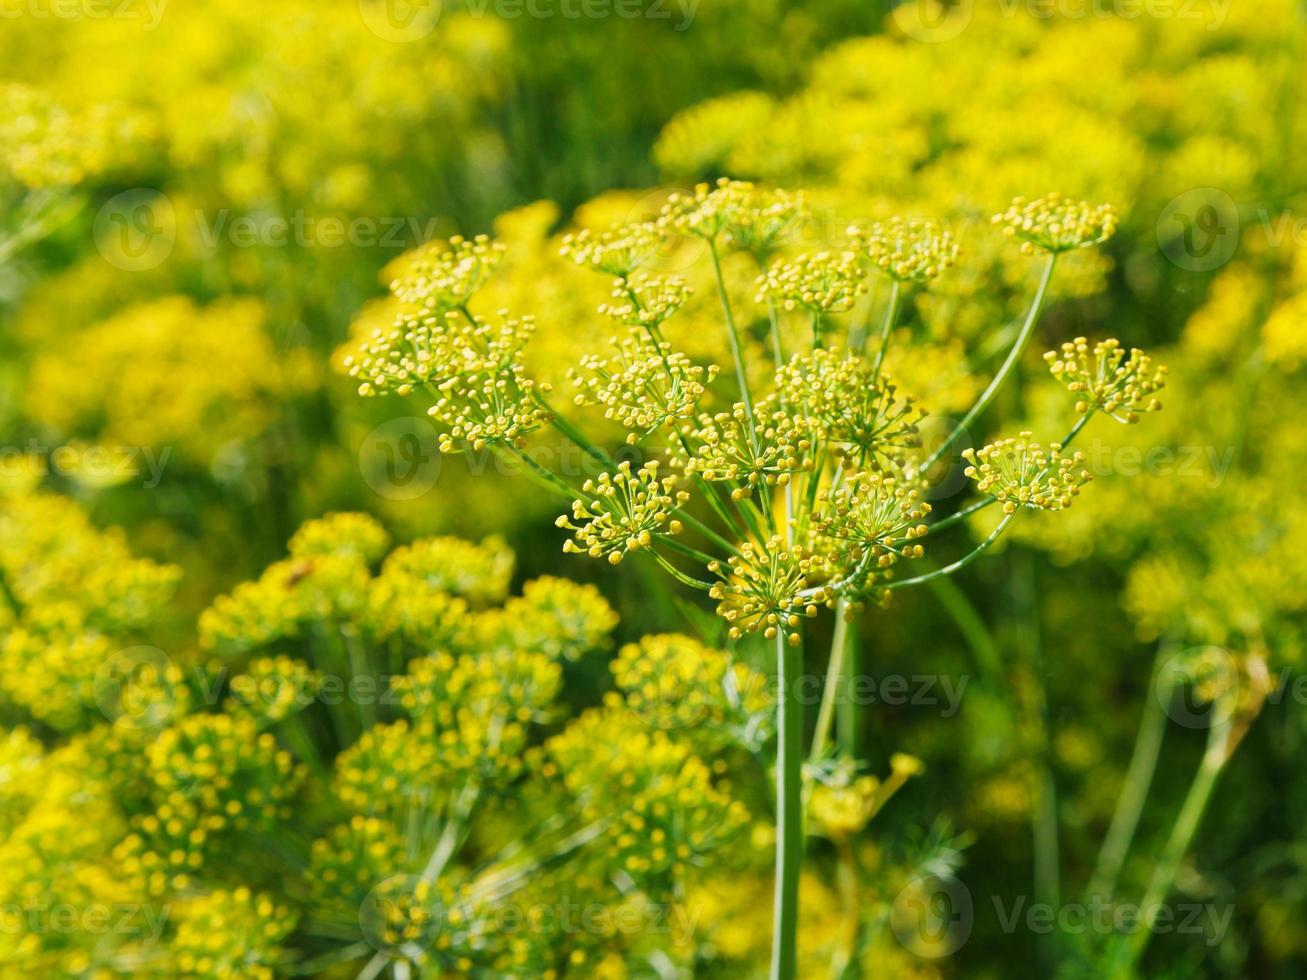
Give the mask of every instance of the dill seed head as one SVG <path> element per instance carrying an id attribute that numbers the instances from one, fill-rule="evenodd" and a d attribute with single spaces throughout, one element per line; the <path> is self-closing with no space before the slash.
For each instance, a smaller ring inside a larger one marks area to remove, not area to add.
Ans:
<path id="1" fill-rule="evenodd" d="M 641 274 L 631 279 L 618 278 L 614 283 L 612 295 L 614 302 L 601 305 L 598 312 L 626 325 L 655 330 L 684 304 L 692 291 L 683 278 L 674 275 L 654 276 Z"/>
<path id="2" fill-rule="evenodd" d="M 569 377 L 579 390 L 574 399 L 577 405 L 597 404 L 603 406 L 605 416 L 632 430 L 626 441 L 632 444 L 666 425 L 694 418 L 706 389 L 716 376 L 718 368 L 697 366 L 685 355 L 674 351 L 664 342 L 656 342 L 642 331 L 633 331 L 631 336 L 617 344 L 617 354 L 610 357 L 587 355 L 580 360 L 580 371 L 569 371 Z"/>
<path id="3" fill-rule="evenodd" d="M 505 246 L 483 234 L 470 240 L 455 236 L 446 242 L 432 242 L 417 249 L 407 257 L 403 271 L 390 285 L 391 292 L 403 302 L 434 312 L 454 310 L 464 306 L 483 284 L 488 280 L 503 257 Z"/>
<path id="4" fill-rule="evenodd" d="M 1003 503 L 1005 513 L 1014 513 L 1018 507 L 1056 511 L 1069 507 L 1082 486 L 1093 478 L 1082 466 L 1084 455 L 1078 452 L 1071 458 L 1062 457 L 1060 444 L 1054 442 L 1046 449 L 1032 440 L 1032 432 L 1021 432 L 1018 437 L 999 440 L 979 450 L 965 450 L 963 455 L 970 465 L 965 470 L 966 476 L 976 480 L 978 489 Z"/>
<path id="5" fill-rule="evenodd" d="M 662 241 L 662 231 L 655 222 L 616 223 L 602 232 L 583 229 L 564 236 L 560 252 L 565 257 L 570 258 L 577 264 L 620 279 L 629 279 L 636 270 L 649 262 L 657 253 Z"/>
<path id="6" fill-rule="evenodd" d="M 851 309 L 859 296 L 867 291 L 865 275 L 853 252 L 823 252 L 805 254 L 768 270 L 758 278 L 759 293 L 757 299 L 760 304 L 770 302 L 790 311 L 797 309 L 820 313 L 842 313 Z"/>
<path id="7" fill-rule="evenodd" d="M 1096 205 L 1082 201 L 1074 201 L 1053 193 L 1030 201 L 1020 197 L 1015 198 L 1007 210 L 993 216 L 993 223 L 1002 228 L 1005 235 L 1019 239 L 1022 243 L 1022 251 L 1029 254 L 1039 251 L 1058 253 L 1092 246 L 1110 238 L 1117 228 L 1118 218 L 1112 205 Z"/>
<path id="8" fill-rule="evenodd" d="M 825 559 L 788 548 L 779 537 L 772 537 L 761 546 L 751 542 L 743 543 L 738 553 L 724 562 L 713 562 L 708 569 L 721 580 L 714 584 L 709 594 L 718 601 L 716 613 L 728 622 L 730 638 L 738 639 L 746 632 L 761 632 L 768 640 L 784 633 L 788 642 L 796 645 L 802 640 L 797 630 L 802 617 L 815 616 L 819 606 L 827 601 L 821 593 L 808 597 L 802 595 L 811 579 L 824 575 L 828 570 Z"/>
<path id="9" fill-rule="evenodd" d="M 633 474 L 629 462 L 619 463 L 616 472 L 602 474 L 582 486 L 587 499 L 573 501 L 571 516 L 561 515 L 556 521 L 557 526 L 573 532 L 573 539 L 565 543 L 564 552 L 589 554 L 592 558 L 607 555 L 609 563 L 618 564 L 628 553 L 650 546 L 655 534 L 678 534 L 681 529 L 680 523 L 670 519 L 672 512 L 689 499 L 689 493 L 677 490 L 678 479 L 674 476 L 658 477 L 659 463 L 651 460 Z"/>
<path id="10" fill-rule="evenodd" d="M 755 487 L 787 486 L 794 473 L 810 471 L 815 464 L 812 458 L 813 440 L 808 421 L 802 417 L 779 409 L 773 400 L 758 405 L 751 425 L 743 404 L 737 403 L 732 412 L 701 416 L 692 434 L 692 442 L 697 445 L 696 454 L 686 466 L 707 480 L 717 482 L 737 482 L 745 484 L 732 490 L 732 498 L 741 499 Z"/>
<path id="11" fill-rule="evenodd" d="M 1162 404 L 1153 396 L 1164 387 L 1167 367 L 1154 365 L 1151 358 L 1140 349 L 1131 349 L 1128 354 L 1116 339 L 1106 339 L 1090 347 L 1086 338 L 1080 337 L 1044 355 L 1053 376 L 1077 396 L 1076 410 L 1082 414 L 1097 409 L 1126 424 L 1138 423 L 1140 414 L 1160 410 Z"/>
<path id="12" fill-rule="evenodd" d="M 922 500 L 918 490 L 891 477 L 878 474 L 867 474 L 833 491 L 822 494 L 813 521 L 816 532 L 835 546 L 836 555 L 843 566 L 857 565 L 869 557 L 868 569 L 871 574 L 891 568 L 899 558 L 918 558 L 925 553 L 920 545 L 912 542 L 926 534 L 927 528 L 923 521 L 932 508 Z"/>
<path id="13" fill-rule="evenodd" d="M 895 217 L 883 222 L 877 222 L 867 226 L 853 226 L 848 231 L 853 250 L 866 257 L 877 270 L 901 282 L 926 283 L 955 264 L 959 251 L 959 246 L 953 234 L 935 221 Z"/>

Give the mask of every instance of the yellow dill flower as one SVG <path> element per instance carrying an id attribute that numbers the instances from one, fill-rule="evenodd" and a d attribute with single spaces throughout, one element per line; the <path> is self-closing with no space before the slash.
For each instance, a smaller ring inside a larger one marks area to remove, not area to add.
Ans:
<path id="1" fill-rule="evenodd" d="M 877 222 L 867 226 L 854 226 L 849 229 L 850 244 L 853 250 L 866 257 L 874 268 L 894 279 L 904 282 L 926 283 L 954 265 L 959 253 L 959 246 L 953 234 L 935 221 L 895 217 L 885 222 Z"/>
<path id="2" fill-rule="evenodd" d="M 830 252 L 806 253 L 769 269 L 758 279 L 759 293 L 757 299 L 759 303 L 771 302 L 786 310 L 800 309 L 816 313 L 844 313 L 850 310 L 860 295 L 866 291 L 865 274 L 857 262 L 855 253 L 846 251 L 838 254 Z"/>
<path id="3" fill-rule="evenodd" d="M 1033 433 L 1023 431 L 1018 437 L 999 440 L 979 450 L 965 449 L 962 456 L 969 462 L 964 473 L 977 482 L 978 489 L 1002 502 L 1005 513 L 1012 514 L 1018 507 L 1056 511 L 1069 507 L 1082 486 L 1093 478 L 1082 465 L 1085 457 L 1079 451 L 1071 458 L 1063 457 L 1059 443 L 1052 443 L 1047 449 L 1032 440 Z"/>
<path id="4" fill-rule="evenodd" d="M 733 742 L 757 749 L 771 735 L 774 700 L 766 678 L 722 652 L 707 647 L 692 638 L 679 634 L 646 636 L 621 648 L 610 668 L 628 707 L 652 728 L 685 733 L 707 748 L 719 748 Z"/>
<path id="5" fill-rule="evenodd" d="M 610 563 L 618 565 L 627 554 L 651 546 L 655 534 L 676 535 L 682 530 L 680 522 L 671 518 L 671 514 L 690 497 L 688 492 L 676 489 L 680 481 L 677 476 L 658 477 L 659 464 L 656 460 L 645 463 L 634 475 L 629 462 L 620 462 L 614 474 L 604 473 L 594 480 L 587 480 L 582 488 L 585 498 L 573 501 L 570 517 L 560 514 L 555 525 L 573 532 L 573 539 L 565 542 L 563 551 L 570 553 L 585 553 L 592 557 L 606 556 Z"/>
<path id="6" fill-rule="evenodd" d="M 827 600 L 819 589 L 810 596 L 804 594 L 812 579 L 821 577 L 827 571 L 824 560 L 786 547 L 780 538 L 771 538 L 761 546 L 746 541 L 726 562 L 714 561 L 708 569 L 721 579 L 712 586 L 709 594 L 717 603 L 717 614 L 727 621 L 731 638 L 737 639 L 747 632 L 759 632 L 769 639 L 783 632 L 789 642 L 797 645 L 801 638 L 797 630 L 802 617 L 816 615 L 818 605 Z"/>
<path id="7" fill-rule="evenodd" d="M 1062 345 L 1059 351 L 1048 351 L 1044 356 L 1053 375 L 1078 397 L 1076 409 L 1081 415 L 1097 409 L 1124 423 L 1136 423 L 1140 413 L 1160 410 L 1162 404 L 1154 396 L 1165 384 L 1166 367 L 1154 366 L 1150 357 L 1137 348 L 1127 353 L 1114 338 L 1099 342 L 1091 350 L 1087 340 L 1082 337 Z"/>
<path id="8" fill-rule="evenodd" d="M 1094 205 L 1088 202 L 1068 200 L 1055 193 L 1030 201 L 1017 197 L 1007 210 L 993 217 L 993 223 L 1001 228 L 1004 234 L 1021 240 L 1023 252 L 1032 253 L 1036 250 L 1055 253 L 1093 246 L 1111 237 L 1117 228 L 1118 220 L 1115 210 L 1109 205 Z"/>

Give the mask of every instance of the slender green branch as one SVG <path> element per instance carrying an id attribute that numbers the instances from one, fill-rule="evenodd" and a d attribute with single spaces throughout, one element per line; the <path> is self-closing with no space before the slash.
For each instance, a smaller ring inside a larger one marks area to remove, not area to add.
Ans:
<path id="1" fill-rule="evenodd" d="M 902 290 L 898 279 L 892 279 L 886 315 L 881 328 L 879 347 L 873 364 L 871 384 L 875 384 L 879 377 L 888 348 L 902 298 Z"/>
<path id="2" fill-rule="evenodd" d="M 694 578 L 682 572 L 673 565 L 662 555 L 650 547 L 649 552 L 664 570 L 678 582 L 701 591 L 707 591 L 714 587 L 712 583 Z"/>
<path id="3" fill-rule="evenodd" d="M 1057 253 L 1049 253 L 1036 294 L 1022 327 L 1010 349 L 1007 357 L 990 383 L 975 403 L 949 435 L 918 469 L 923 472 L 928 470 L 951 449 L 957 440 L 989 406 L 1019 360 L 1026 347 L 1045 304 L 1048 290 L 1056 263 Z"/>
<path id="4" fill-rule="evenodd" d="M 709 240 L 709 250 L 727 328 L 728 339 L 734 363 L 741 398 L 749 428 L 750 438 L 756 443 L 756 438 L 753 403 L 750 395 L 743 353 L 738 331 L 733 314 L 715 241 Z"/>
<path id="5" fill-rule="evenodd" d="M 787 642 L 784 630 L 776 630 L 775 647 L 778 664 L 777 720 L 778 746 L 776 777 L 777 816 L 774 909 L 770 980 L 793 980 L 797 975 L 797 934 L 799 873 L 803 850 L 802 815 L 802 706 L 798 697 L 797 684 L 802 667 L 801 647 Z"/>
<path id="6" fill-rule="evenodd" d="M 839 683 L 843 676 L 845 655 L 848 645 L 848 622 L 846 618 L 847 602 L 842 598 L 837 601 L 830 655 L 822 699 L 819 706 L 809 757 L 810 761 L 817 762 L 824 755 L 831 731 Z"/>
<path id="7" fill-rule="evenodd" d="M 1119 873 L 1124 864 L 1148 795 L 1164 736 L 1165 718 L 1164 704 L 1170 698 L 1173 687 L 1172 678 L 1161 670 L 1166 645 L 1160 645 L 1147 696 L 1144 700 L 1143 712 L 1131 759 L 1113 817 L 1099 853 L 1087 893 L 1091 899 L 1111 900 Z"/>
<path id="8" fill-rule="evenodd" d="M 1137 930 L 1127 938 L 1118 953 L 1115 975 L 1129 975 L 1150 942 L 1157 912 L 1170 891 L 1179 865 L 1190 845 L 1209 802 L 1217 780 L 1226 763 L 1233 725 L 1232 712 L 1214 710 L 1206 750 L 1153 874 L 1140 906 L 1144 916 Z"/>
<path id="9" fill-rule="evenodd" d="M 1016 511 L 1005 515 L 989 537 L 963 558 L 945 567 L 913 578 L 892 582 L 884 586 L 888 591 L 926 583 L 938 578 L 953 574 L 972 563 L 994 543 L 1016 516 Z"/>
<path id="10" fill-rule="evenodd" d="M 707 565 L 718 559 L 683 543 L 670 535 L 660 535 L 658 539 L 660 543 L 664 544 L 681 554 Z"/>

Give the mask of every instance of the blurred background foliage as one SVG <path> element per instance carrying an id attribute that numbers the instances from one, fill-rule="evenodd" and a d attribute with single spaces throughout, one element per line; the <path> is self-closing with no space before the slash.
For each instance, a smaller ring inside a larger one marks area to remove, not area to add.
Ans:
<path id="1" fill-rule="evenodd" d="M 1295 769 L 1305 741 L 1304 705 L 1279 686 L 1259 700 L 1261 670 L 1276 684 L 1302 670 L 1307 524 L 1298 486 L 1307 456 L 1303 366 L 1307 351 L 1307 173 L 1302 162 L 1304 10 L 1292 0 L 1187 6 L 1192 15 L 1070 17 L 1044 5 L 931 5 L 717 0 L 664 18 L 505 19 L 472 5 L 446 4 L 429 33 L 401 44 L 370 29 L 369 0 L 289 0 L 266 6 L 218 0 L 129 18 L 6 17 L 0 39 L 0 446 L 6 447 L 4 520 L 122 527 L 104 561 L 131 545 L 147 584 L 181 569 L 177 597 L 152 613 L 151 643 L 185 645 L 213 597 L 265 572 L 303 521 L 337 509 L 372 513 L 401 541 L 436 533 L 503 536 L 517 554 L 515 584 L 550 572 L 597 584 L 620 614 L 619 637 L 688 629 L 684 596 L 562 556 L 552 501 L 523 478 L 484 479 L 460 457 L 436 458 L 432 435 L 398 403 L 357 399 L 339 364 L 352 336 L 387 317 L 383 285 L 413 245 L 442 234 L 492 232 L 509 247 L 500 273 L 475 302 L 539 318 L 538 368 L 556 381 L 596 339 L 594 310 L 609 288 L 557 255 L 563 232 L 653 214 L 672 187 L 725 175 L 809 190 L 819 215 L 804 244 L 837 246 L 849 220 L 902 214 L 941 217 L 964 244 L 960 265 L 911 300 L 890 372 L 940 413 L 963 409 L 994 364 L 1033 288 L 1033 270 L 986 223 L 1014 195 L 1056 191 L 1117 206 L 1123 227 L 1107 248 L 1067 262 L 1042 329 L 1043 350 L 1083 333 L 1147 348 L 1172 369 L 1163 416 L 1149 427 L 1095 428 L 1085 448 L 1098 478 L 1068 514 L 1026 522 L 998 558 L 950 584 L 866 615 L 859 640 L 869 672 L 969 679 L 955 717 L 929 705 L 873 705 L 860 718 L 865 752 L 884 769 L 893 751 L 912 752 L 928 767 L 866 836 L 869 850 L 944 820 L 977 836 L 963 873 L 978 905 L 973 938 L 948 961 L 894 956 L 906 975 L 1006 976 L 1018 957 L 1073 972 L 1084 951 L 999 927 L 990 896 L 1082 892 L 1112 816 L 1159 665 L 1174 651 L 1220 646 L 1248 728 L 1177 880 L 1180 899 L 1235 905 L 1230 930 L 1219 945 L 1161 934 L 1150 948 L 1148 976 L 1297 976 L 1307 972 L 1307 792 Z M 1122 884 L 1142 892 L 1204 750 L 1204 728 L 1173 723 Z M 1032 351 L 1024 384 L 990 413 L 986 428 L 1058 419 L 1057 393 Z M 723 360 L 706 279 L 668 338 L 696 356 Z M 727 269 L 743 307 L 752 299 L 752 271 Z M 23 721 L 34 697 L 16 680 L 5 691 Z M 594 702 L 606 672 L 581 678 L 579 703 Z M 96 652 L 71 649 L 61 661 L 73 677 Z M 114 610 L 115 630 L 139 632 L 136 610 Z M 76 501 L 73 513 L 31 487 Z"/>

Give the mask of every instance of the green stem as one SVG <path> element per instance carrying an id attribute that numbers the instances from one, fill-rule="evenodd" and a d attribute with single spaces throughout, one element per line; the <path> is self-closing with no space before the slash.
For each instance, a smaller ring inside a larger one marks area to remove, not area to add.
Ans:
<path id="1" fill-rule="evenodd" d="M 727 327 L 728 339 L 735 367 L 738 386 L 748 425 L 750 437 L 754 442 L 756 451 L 756 434 L 753 405 L 750 395 L 742 349 L 727 290 L 715 241 L 709 240 L 709 249 L 720 298 Z"/>
<path id="2" fill-rule="evenodd" d="M 953 574 L 972 563 L 992 545 L 1016 516 L 1015 512 L 1006 514 L 988 538 L 962 559 L 935 571 L 912 578 L 889 583 L 883 588 L 891 590 L 927 583 L 941 577 Z"/>
<path id="3" fill-rule="evenodd" d="M 900 283 L 897 279 L 892 279 L 887 311 L 881 330 L 879 347 L 873 365 L 871 384 L 875 385 L 879 377 L 887 351 L 901 301 L 902 291 Z"/>
<path id="4" fill-rule="evenodd" d="M 999 370 L 983 393 L 945 440 L 927 459 L 919 468 L 919 472 L 927 471 L 950 450 L 956 441 L 987 408 L 1019 360 L 1026 347 L 1045 304 L 1048 289 L 1056 263 L 1057 253 L 1049 253 L 1036 294 L 1023 325 Z"/>
<path id="5" fill-rule="evenodd" d="M 784 367 L 785 361 L 781 339 L 778 313 L 774 302 L 768 302 L 769 330 L 772 345 L 774 362 L 778 371 Z M 781 403 L 784 408 L 784 399 L 781 395 Z"/>
<path id="6" fill-rule="evenodd" d="M 961 510 L 946 518 L 928 526 L 927 535 L 942 531 L 964 520 L 973 514 L 988 507 L 997 501 L 995 497 L 988 497 Z M 1091 411 L 1078 420 L 1068 434 L 1061 442 L 1063 449 L 1067 448 L 1088 423 L 1095 412 Z"/>
<path id="7" fill-rule="evenodd" d="M 802 815 L 802 706 L 797 696 L 797 685 L 802 667 L 802 654 L 800 646 L 788 643 L 784 631 L 778 628 L 775 638 L 778 673 L 777 727 L 778 749 L 776 769 L 777 815 L 774 909 L 770 980 L 794 980 L 797 974 L 797 935 L 799 874 L 803 848 Z"/>
<path id="8" fill-rule="evenodd" d="M 1089 898 L 1110 901 L 1141 816 L 1156 768 L 1164 735 L 1165 723 L 1164 703 L 1170 698 L 1174 683 L 1161 669 L 1164 647 L 1159 646 L 1158 655 L 1130 763 L 1111 823 L 1103 842 L 1087 892 Z"/>
<path id="9" fill-rule="evenodd" d="M 829 738 L 835 711 L 835 704 L 840 680 L 844 677 L 844 665 L 848 643 L 848 623 L 845 615 L 848 603 L 843 597 L 837 601 L 835 612 L 835 623 L 824 689 L 816 720 L 809 760 L 815 763 L 824 755 Z"/>
<path id="10" fill-rule="evenodd" d="M 712 583 L 694 578 L 682 572 L 673 565 L 663 556 L 649 548 L 649 553 L 653 556 L 660 566 L 678 582 L 701 591 L 708 591 L 713 587 Z"/>
<path id="11" fill-rule="evenodd" d="M 1119 976 L 1128 975 L 1144 952 L 1152 935 L 1155 915 L 1170 891 L 1180 862 L 1190 846 L 1210 799 L 1217 780 L 1227 760 L 1232 726 L 1232 712 L 1220 710 L 1219 705 L 1214 710 L 1206 750 L 1140 906 L 1144 917 L 1119 954 L 1115 973 Z"/>
<path id="12" fill-rule="evenodd" d="M 1021 551 L 1014 556 L 1014 596 L 1017 615 L 1015 635 L 1018 652 L 1032 679 L 1029 710 L 1035 736 L 1031 754 L 1039 778 L 1039 798 L 1031 813 L 1034 862 L 1034 886 L 1037 899 L 1053 907 L 1060 906 L 1059 845 L 1056 786 L 1050 759 L 1050 734 L 1034 566 L 1029 552 Z"/>

